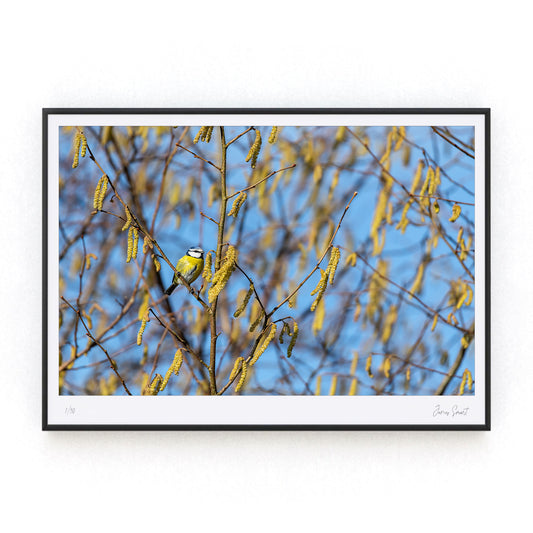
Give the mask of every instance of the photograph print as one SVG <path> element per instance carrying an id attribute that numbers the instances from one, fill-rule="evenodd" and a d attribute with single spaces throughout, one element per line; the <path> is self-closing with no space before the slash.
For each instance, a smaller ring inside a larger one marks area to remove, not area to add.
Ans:
<path id="1" fill-rule="evenodd" d="M 488 381 L 488 275 L 487 268 L 488 114 L 486 110 L 423 113 L 278 111 L 145 112 L 45 110 L 46 262 L 45 426 L 54 427 L 271 427 L 433 427 L 460 426 L 487 429 Z"/>

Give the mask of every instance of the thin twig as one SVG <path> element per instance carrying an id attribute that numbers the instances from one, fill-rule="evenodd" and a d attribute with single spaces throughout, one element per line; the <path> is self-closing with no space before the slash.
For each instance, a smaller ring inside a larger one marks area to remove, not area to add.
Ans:
<path id="1" fill-rule="evenodd" d="M 212 218 L 205 214 L 201 211 L 200 210 L 200 215 L 208 219 L 218 226 L 218 222 Z"/>
<path id="2" fill-rule="evenodd" d="M 463 153 L 469 157 L 475 160 L 475 156 L 469 153 L 452 141 L 435 127 L 431 126 L 431 128 L 433 131 L 447 142 Z"/>
<path id="3" fill-rule="evenodd" d="M 277 173 L 296 167 L 296 164 L 293 164 L 289 166 L 284 168 L 273 171 L 267 175 L 267 176 L 255 183 L 236 192 L 232 194 L 227 196 L 228 200 L 239 194 L 255 187 L 261 183 L 265 181 Z"/>
<path id="4" fill-rule="evenodd" d="M 266 310 L 259 296 L 255 287 L 255 283 L 252 280 L 240 266 L 236 263 L 235 264 L 236 268 L 247 278 L 253 289 L 253 291 L 258 302 L 264 314 L 267 315 Z"/>
<path id="5" fill-rule="evenodd" d="M 212 166 L 220 172 L 221 172 L 221 168 L 220 168 L 212 162 L 202 157 L 178 143 L 176 143 L 176 146 L 183 149 L 191 154 L 196 158 L 197 158 L 207 163 Z"/>
<path id="6" fill-rule="evenodd" d="M 255 128 L 253 127 L 249 127 L 244 131 L 226 144 L 226 147 L 230 147 L 229 146 L 236 141 L 241 137 L 250 131 L 254 130 Z"/>

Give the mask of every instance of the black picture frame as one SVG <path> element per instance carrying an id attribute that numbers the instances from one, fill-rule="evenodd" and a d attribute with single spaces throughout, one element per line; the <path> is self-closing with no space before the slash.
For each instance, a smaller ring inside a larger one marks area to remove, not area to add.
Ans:
<path id="1" fill-rule="evenodd" d="M 248 430 L 252 431 L 279 430 L 289 431 L 318 430 L 336 431 L 369 430 L 376 431 L 393 430 L 438 431 L 491 430 L 490 319 L 490 240 L 490 109 L 485 108 L 205 108 L 46 108 L 42 110 L 43 143 L 42 166 L 43 177 L 42 232 L 43 261 L 42 272 L 43 295 L 42 308 L 42 429 L 47 431 L 70 430 L 126 430 L 130 431 L 147 430 L 155 431 L 182 430 L 210 431 L 215 430 Z M 57 357 L 49 348 L 49 310 L 52 296 L 49 292 L 49 234 L 50 224 L 49 199 L 51 178 L 49 174 L 50 152 L 50 117 L 64 117 L 73 115 L 90 116 L 156 115 L 162 117 L 168 115 L 214 115 L 223 117 L 229 115 L 312 115 L 319 117 L 324 115 L 409 116 L 437 115 L 478 116 L 482 122 L 484 129 L 483 157 L 484 161 L 484 245 L 485 261 L 483 267 L 485 279 L 484 288 L 484 352 L 481 356 L 484 362 L 484 370 L 483 421 L 474 423 L 455 423 L 444 420 L 440 423 L 359 423 L 353 424 L 279 423 L 243 424 L 221 423 L 198 424 L 144 423 L 79 423 L 69 420 L 64 423 L 50 420 L 50 400 L 52 393 L 49 381 L 50 357 Z"/>

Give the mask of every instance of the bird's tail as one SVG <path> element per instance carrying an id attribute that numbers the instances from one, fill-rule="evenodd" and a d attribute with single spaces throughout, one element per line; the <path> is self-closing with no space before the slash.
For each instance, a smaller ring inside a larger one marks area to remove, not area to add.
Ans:
<path id="1" fill-rule="evenodd" d="M 173 283 L 166 289 L 165 293 L 166 295 L 170 295 L 175 289 L 178 285 L 177 283 Z"/>

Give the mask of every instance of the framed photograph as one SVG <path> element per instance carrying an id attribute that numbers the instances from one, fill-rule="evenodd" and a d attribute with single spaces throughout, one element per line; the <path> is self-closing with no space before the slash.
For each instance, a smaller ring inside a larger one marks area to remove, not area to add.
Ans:
<path id="1" fill-rule="evenodd" d="M 87 429 L 186 430 L 226 429 L 347 430 L 419 429 L 490 430 L 490 111 L 486 109 L 43 109 L 43 430 Z"/>

